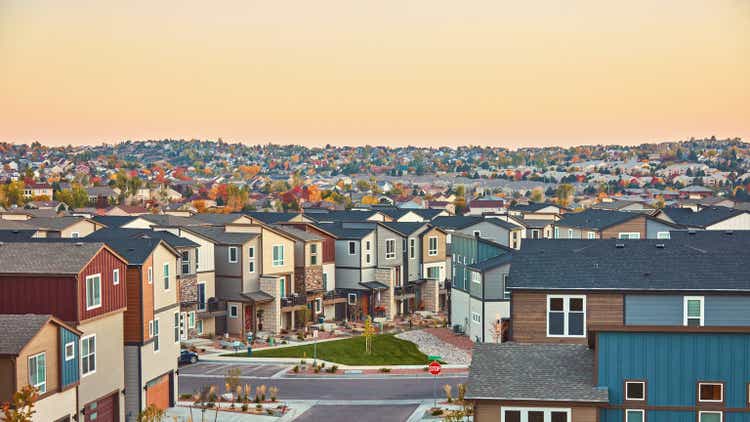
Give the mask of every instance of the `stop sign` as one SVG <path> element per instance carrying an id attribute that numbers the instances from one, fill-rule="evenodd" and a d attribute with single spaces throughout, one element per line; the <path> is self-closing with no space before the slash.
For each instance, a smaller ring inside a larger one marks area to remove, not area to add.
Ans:
<path id="1" fill-rule="evenodd" d="M 439 375 L 441 371 L 441 366 L 439 362 L 435 361 L 434 361 L 430 363 L 428 367 L 430 374 L 435 375 Z"/>

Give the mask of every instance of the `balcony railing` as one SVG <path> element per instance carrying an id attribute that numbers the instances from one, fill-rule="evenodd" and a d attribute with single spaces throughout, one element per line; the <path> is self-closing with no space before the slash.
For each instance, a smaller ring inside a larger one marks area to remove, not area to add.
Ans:
<path id="1" fill-rule="evenodd" d="M 415 286 L 412 284 L 408 284 L 400 286 L 394 288 L 394 296 L 398 297 L 407 296 L 405 295 L 415 294 Z"/>
<path id="2" fill-rule="evenodd" d="M 298 296 L 293 296 L 285 297 L 281 299 L 281 307 L 289 307 L 302 305 L 306 305 L 306 297 L 302 295 L 296 295 Z"/>

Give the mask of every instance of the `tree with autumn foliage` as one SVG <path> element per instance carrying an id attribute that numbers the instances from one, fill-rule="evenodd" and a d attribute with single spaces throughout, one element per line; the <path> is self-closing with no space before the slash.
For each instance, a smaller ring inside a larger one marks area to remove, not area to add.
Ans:
<path id="1" fill-rule="evenodd" d="M 20 390 L 14 393 L 10 402 L 3 403 L 0 407 L 1 414 L 4 422 L 32 422 L 33 416 L 36 412 L 34 409 L 35 403 L 38 399 L 38 390 L 34 387 L 30 385 L 26 385 Z"/>
<path id="2" fill-rule="evenodd" d="M 249 194 L 246 189 L 240 188 L 233 184 L 229 184 L 226 189 L 226 208 L 231 212 L 238 212 L 242 210 L 248 202 Z"/>

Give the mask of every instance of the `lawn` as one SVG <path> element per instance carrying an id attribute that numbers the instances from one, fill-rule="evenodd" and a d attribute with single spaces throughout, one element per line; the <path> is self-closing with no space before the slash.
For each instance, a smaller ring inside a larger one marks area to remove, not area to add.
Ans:
<path id="1" fill-rule="evenodd" d="M 373 336 L 373 350 L 371 355 L 365 355 L 365 338 L 361 336 L 340 340 L 317 343 L 317 355 L 319 359 L 346 365 L 421 365 L 427 363 L 427 356 L 419 351 L 414 343 L 396 338 L 392 333 Z M 311 359 L 313 355 L 313 344 L 253 351 L 252 357 L 306 358 Z M 247 357 L 247 353 L 226 354 L 225 356 L 234 356 Z"/>

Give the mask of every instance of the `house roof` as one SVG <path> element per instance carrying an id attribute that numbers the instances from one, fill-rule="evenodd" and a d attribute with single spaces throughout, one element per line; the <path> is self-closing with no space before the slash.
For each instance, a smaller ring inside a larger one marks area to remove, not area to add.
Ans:
<path id="1" fill-rule="evenodd" d="M 426 222 L 386 222 L 382 223 L 379 223 L 383 226 L 404 236 L 408 236 L 414 233 L 418 230 L 424 227 L 429 224 Z"/>
<path id="2" fill-rule="evenodd" d="M 555 221 L 548 219 L 534 219 L 526 218 L 518 222 L 522 224 L 528 228 L 541 229 L 546 227 L 555 223 Z"/>
<path id="3" fill-rule="evenodd" d="M 439 209 L 425 208 L 423 209 L 412 209 L 408 210 L 411 211 L 420 216 L 424 219 L 427 220 L 431 220 L 435 218 L 437 216 L 445 210 Z"/>
<path id="4" fill-rule="evenodd" d="M 323 230 L 329 232 L 335 236 L 340 240 L 359 240 L 372 233 L 375 229 L 374 227 L 370 228 L 343 228 L 341 223 L 315 223 L 314 225 L 321 228 Z"/>
<path id="5" fill-rule="evenodd" d="M 561 218 L 557 223 L 558 226 L 586 229 L 595 229 L 599 230 L 619 224 L 641 216 L 643 214 L 636 213 L 597 209 L 587 209 L 587 210 L 575 213 L 569 213 L 563 214 Z"/>
<path id="6" fill-rule="evenodd" d="M 0 268 L 0 273 L 5 274 L 62 274 L 73 275 L 78 274 L 99 251 L 105 244 L 100 242 L 44 241 L 31 241 L 29 242 L 17 242 L 0 244 L 0 260 L 3 264 Z"/>
<path id="7" fill-rule="evenodd" d="M 25 221 L 24 223 L 34 228 L 50 230 L 62 230 L 82 221 L 91 221 L 82 217 L 70 216 L 62 216 L 60 217 L 35 217 Z"/>
<path id="8" fill-rule="evenodd" d="M 177 216 L 166 214 L 145 214 L 137 217 L 145 220 L 158 226 L 189 226 L 207 224 L 194 217 L 193 218 Z"/>
<path id="9" fill-rule="evenodd" d="M 18 355 L 21 351 L 28 343 L 53 316 L 45 314 L 0 314 L 0 330 L 3 334 L 3 341 L 0 342 L 0 355 Z"/>
<path id="10" fill-rule="evenodd" d="M 272 228 L 280 231 L 298 240 L 305 241 L 305 242 L 322 241 L 324 240 L 324 238 L 314 233 L 298 229 L 290 225 L 283 225 L 277 224 L 272 226 Z"/>
<path id="11" fill-rule="evenodd" d="M 0 229 L 0 242 L 7 242 L 30 241 L 34 239 L 34 235 L 36 235 L 37 231 L 36 229 L 24 230 L 18 230 Z"/>
<path id="12" fill-rule="evenodd" d="M 93 240 L 106 241 L 112 239 L 139 238 L 150 238 L 163 240 L 169 245 L 174 248 L 191 247 L 198 247 L 198 244 L 186 238 L 177 236 L 169 232 L 160 230 L 156 231 L 148 229 L 122 229 L 118 228 L 112 229 L 108 228 L 96 231 L 85 237 L 84 240 Z"/>
<path id="13" fill-rule="evenodd" d="M 513 256 L 513 252 L 507 251 L 507 252 L 497 256 L 474 264 L 468 265 L 469 268 L 474 269 L 480 271 L 487 271 L 499 267 L 503 265 L 510 264 Z"/>
<path id="14" fill-rule="evenodd" d="M 305 216 L 317 222 L 361 222 L 366 221 L 374 215 L 381 211 L 375 210 L 350 210 L 348 211 L 333 211 L 317 213 L 307 213 Z"/>
<path id="15" fill-rule="evenodd" d="M 245 214 L 264 223 L 269 224 L 273 224 L 281 222 L 287 222 L 292 220 L 300 215 L 299 213 L 279 212 L 247 212 L 243 214 Z M 308 213 L 303 215 L 308 216 Z"/>
<path id="16" fill-rule="evenodd" d="M 487 222 L 509 230 L 520 229 L 520 227 L 514 224 L 502 220 L 498 218 L 487 218 L 480 216 L 439 216 L 432 220 L 432 224 L 441 228 L 451 230 L 460 230 L 483 222 Z"/>
<path id="17" fill-rule="evenodd" d="M 0 218 L 0 231 L 9 230 L 37 230 L 33 226 L 26 224 L 25 221 L 19 220 L 9 220 Z"/>
<path id="18" fill-rule="evenodd" d="M 688 227 L 698 227 L 703 228 L 742 214 L 746 213 L 747 211 L 732 208 L 717 206 L 703 208 L 701 211 L 695 212 L 688 208 L 668 207 L 662 210 L 669 218 L 677 224 Z"/>
<path id="19" fill-rule="evenodd" d="M 513 211 L 530 212 L 535 212 L 547 207 L 551 206 L 555 207 L 559 209 L 560 208 L 558 205 L 551 203 L 543 203 L 545 202 L 539 203 L 531 202 L 527 204 L 517 204 L 508 208 Z"/>
<path id="20" fill-rule="evenodd" d="M 136 216 L 117 216 L 99 215 L 95 215 L 92 219 L 97 222 L 105 225 L 108 227 L 114 228 L 121 227 L 139 217 Z"/>
<path id="21" fill-rule="evenodd" d="M 669 240 L 535 240 L 527 239 L 513 258 L 508 284 L 508 289 L 563 290 L 670 291 L 737 291 L 750 292 L 750 273 L 747 269 L 747 264 L 750 260 L 750 232 L 734 232 L 731 236 L 718 231 L 705 236 L 703 231 L 692 235 L 672 231 L 673 239 Z"/>
<path id="22" fill-rule="evenodd" d="M 561 344 L 523 344 L 510 342 L 501 344 L 485 343 L 476 343 L 473 349 L 466 399 L 558 401 L 575 402 L 608 403 L 608 389 L 597 387 L 594 378 L 594 351 L 583 345 Z"/>
<path id="23" fill-rule="evenodd" d="M 160 239 L 152 238 L 119 238 L 115 239 L 109 239 L 105 241 L 108 246 L 127 260 L 129 265 L 142 265 L 157 247 L 162 243 L 167 244 Z M 172 248 L 168 247 L 169 250 L 176 254 Z"/>
<path id="24" fill-rule="evenodd" d="M 189 223 L 183 225 L 200 225 L 209 224 L 224 225 L 233 223 L 245 215 L 246 214 L 236 213 L 223 214 L 217 213 L 204 213 L 200 214 L 196 214 L 190 218 L 186 217 L 180 217 L 189 220 Z M 249 223 L 250 223 L 250 219 L 244 219 Z"/>
<path id="25" fill-rule="evenodd" d="M 206 226 L 193 226 L 188 229 L 197 233 L 217 243 L 221 244 L 238 245 L 243 244 L 259 235 L 258 233 L 240 232 L 226 232 L 224 227 Z"/>

